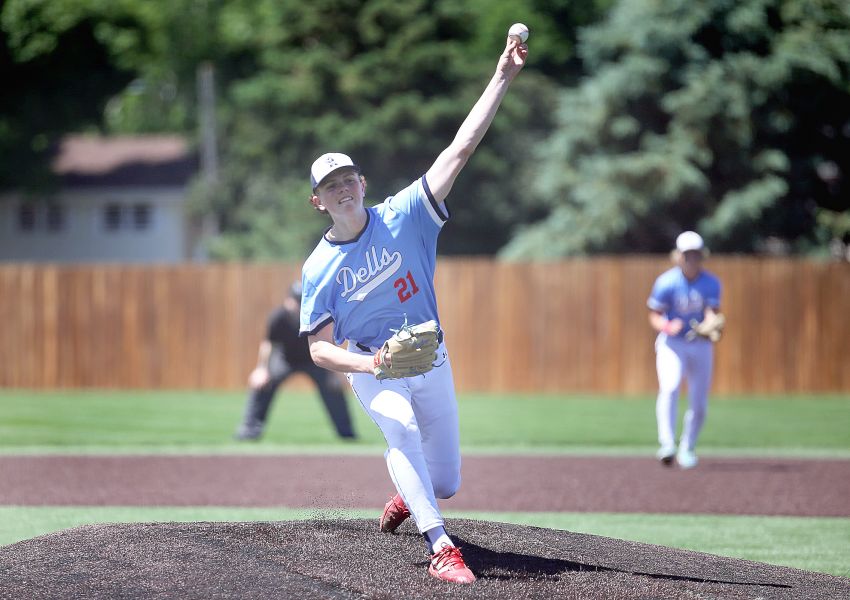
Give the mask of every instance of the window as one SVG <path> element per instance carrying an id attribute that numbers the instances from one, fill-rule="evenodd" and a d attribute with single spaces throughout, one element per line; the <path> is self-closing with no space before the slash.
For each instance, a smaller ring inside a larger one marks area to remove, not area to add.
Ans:
<path id="1" fill-rule="evenodd" d="M 45 231 L 54 233 L 64 231 L 66 224 L 66 218 L 65 207 L 61 204 L 54 202 L 28 202 L 18 206 L 17 222 L 18 230 L 25 233 L 45 232 Z"/>
<path id="2" fill-rule="evenodd" d="M 115 203 L 110 203 L 105 206 L 103 210 L 103 221 L 104 229 L 108 231 L 116 231 L 121 229 L 122 225 L 122 205 Z"/>
<path id="3" fill-rule="evenodd" d="M 153 206 L 149 203 L 141 202 L 130 204 L 115 202 L 111 202 L 104 206 L 102 212 L 102 221 L 104 230 L 109 232 L 126 231 L 145 231 L 151 228 L 153 216 Z"/>
<path id="4" fill-rule="evenodd" d="M 151 217 L 151 208 L 150 204 L 144 203 L 138 203 L 133 206 L 133 227 L 137 230 L 145 230 L 150 227 Z"/>
<path id="5" fill-rule="evenodd" d="M 20 231 L 31 232 L 35 230 L 36 226 L 36 207 L 31 204 L 24 204 L 19 207 L 18 214 L 18 227 Z"/>

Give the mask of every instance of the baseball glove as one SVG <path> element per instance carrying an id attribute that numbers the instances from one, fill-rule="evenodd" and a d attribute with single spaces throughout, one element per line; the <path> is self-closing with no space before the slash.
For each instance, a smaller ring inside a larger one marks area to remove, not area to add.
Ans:
<path id="1" fill-rule="evenodd" d="M 706 338 L 713 342 L 717 342 L 721 337 L 725 322 L 725 318 L 723 314 L 710 312 L 705 315 L 703 320 L 699 322 L 694 319 L 690 321 L 691 330 L 686 335 L 687 340 L 692 340 L 698 336 Z"/>
<path id="2" fill-rule="evenodd" d="M 378 380 L 410 377 L 426 373 L 431 370 L 436 359 L 436 353 L 443 335 L 436 321 L 431 320 L 421 324 L 410 326 L 405 322 L 401 329 L 385 342 L 381 348 L 374 356 L 374 374 Z"/>

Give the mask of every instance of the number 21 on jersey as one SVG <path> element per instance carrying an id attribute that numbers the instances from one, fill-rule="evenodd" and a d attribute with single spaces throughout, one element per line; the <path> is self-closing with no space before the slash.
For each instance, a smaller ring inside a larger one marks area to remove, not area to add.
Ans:
<path id="1" fill-rule="evenodd" d="M 405 277 L 397 279 L 393 284 L 397 292 L 400 302 L 403 303 L 409 299 L 415 294 L 418 293 L 419 289 L 410 271 L 408 271 Z"/>

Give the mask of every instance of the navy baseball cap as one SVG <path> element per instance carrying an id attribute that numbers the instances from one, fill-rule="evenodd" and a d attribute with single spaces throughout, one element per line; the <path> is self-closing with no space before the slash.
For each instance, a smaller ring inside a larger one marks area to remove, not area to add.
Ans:
<path id="1" fill-rule="evenodd" d="M 359 172 L 359 169 L 348 155 L 340 153 L 325 153 L 313 162 L 311 169 L 311 185 L 314 190 L 318 187 L 327 176 L 341 168 L 350 167 Z"/>

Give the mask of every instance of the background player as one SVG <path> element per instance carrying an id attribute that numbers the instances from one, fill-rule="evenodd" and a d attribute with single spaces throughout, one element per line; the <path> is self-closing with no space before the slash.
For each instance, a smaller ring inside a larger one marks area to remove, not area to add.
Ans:
<path id="1" fill-rule="evenodd" d="M 249 377 L 249 394 L 242 422 L 234 437 L 239 440 L 256 440 L 263 434 L 269 410 L 278 387 L 291 375 L 298 372 L 307 373 L 317 386 L 321 397 L 338 435 L 343 438 L 354 438 L 355 434 L 342 388 L 341 377 L 315 365 L 312 360 L 306 339 L 299 337 L 299 318 L 301 295 L 301 281 L 292 284 L 289 295 L 280 307 L 273 312 L 268 320 L 266 337 L 259 346 L 257 365 Z"/>
<path id="2" fill-rule="evenodd" d="M 428 573 L 437 578 L 458 583 L 471 583 L 475 579 L 447 534 L 436 498 L 450 498 L 460 486 L 460 463 L 458 417 L 451 366 L 444 343 L 440 345 L 434 368 L 426 374 L 409 378 L 377 380 L 373 372 L 375 351 L 403 324 L 439 320 L 433 283 L 437 236 L 450 215 L 445 200 L 455 180 L 485 134 L 509 86 L 526 61 L 527 45 L 509 37 L 494 74 L 452 141 L 423 176 L 376 207 L 364 208 L 366 185 L 353 161 L 345 154 L 325 154 L 311 165 L 312 206 L 330 215 L 332 223 L 303 267 L 302 333 L 308 336 L 312 356 L 317 365 L 346 374 L 361 404 L 381 430 L 389 446 L 385 454 L 389 474 L 398 493 L 388 503 L 381 518 L 381 529 L 392 533 L 409 514 L 425 538 L 431 559 Z"/>
<path id="3" fill-rule="evenodd" d="M 713 343 L 705 337 L 689 334 L 693 322 L 701 322 L 709 315 L 719 313 L 721 286 L 719 279 L 702 268 L 705 249 L 701 236 L 694 231 L 686 231 L 678 236 L 673 256 L 676 266 L 657 277 L 648 300 L 650 325 L 659 333 L 655 343 L 659 391 L 656 404 L 656 412 L 659 448 L 657 458 L 665 465 L 671 465 L 674 457 L 681 468 L 691 468 L 697 465 L 698 460 L 694 450 L 705 418 L 713 366 Z M 682 433 L 677 451 L 675 439 L 679 390 L 683 377 L 687 377 L 689 392 L 689 407 L 684 417 Z"/>

